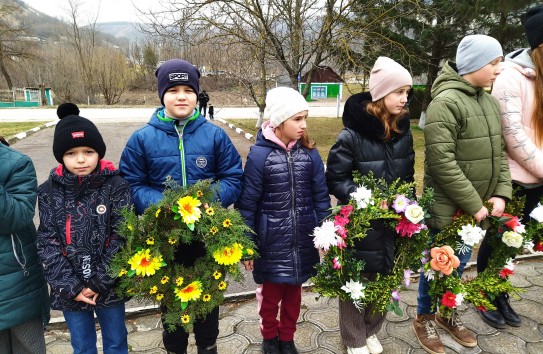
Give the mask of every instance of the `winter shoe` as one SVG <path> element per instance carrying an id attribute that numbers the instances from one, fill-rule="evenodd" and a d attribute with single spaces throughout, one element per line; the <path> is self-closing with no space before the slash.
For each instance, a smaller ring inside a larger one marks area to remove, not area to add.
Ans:
<path id="1" fill-rule="evenodd" d="M 440 339 L 438 334 L 434 323 L 435 315 L 431 314 L 418 314 L 414 320 L 412 326 L 417 338 L 419 343 L 423 349 L 427 352 L 431 354 L 445 354 L 444 347 Z"/>
<path id="2" fill-rule="evenodd" d="M 363 346 L 365 347 L 356 347 L 358 348 L 347 347 L 347 354 L 370 354 L 370 352 L 367 346 Z"/>
<path id="3" fill-rule="evenodd" d="M 511 325 L 509 326 L 517 327 L 521 326 L 522 321 L 516 312 L 511 308 L 509 301 L 509 296 L 507 293 L 503 293 L 498 296 L 496 301 L 496 305 L 497 309 L 501 314 L 506 324 Z"/>
<path id="4" fill-rule="evenodd" d="M 200 354 L 218 354 L 217 349 L 217 344 L 213 345 L 203 349 L 199 348 L 198 349 L 197 353 Z"/>
<path id="5" fill-rule="evenodd" d="M 475 347 L 477 344 L 477 340 L 474 333 L 470 330 L 465 327 L 459 317 L 458 313 L 454 311 L 450 319 L 440 317 L 439 314 L 436 314 L 436 324 L 440 327 L 444 329 L 460 344 L 467 347 Z"/>
<path id="6" fill-rule="evenodd" d="M 281 354 L 298 354 L 298 352 L 294 344 L 294 341 L 279 341 L 279 343 Z"/>
<path id="7" fill-rule="evenodd" d="M 262 343 L 262 353 L 265 354 L 281 354 L 281 352 L 279 348 L 279 342 L 278 338 L 275 338 L 271 339 L 264 339 Z"/>
<path id="8" fill-rule="evenodd" d="M 502 329 L 506 328 L 506 324 L 505 320 L 502 315 L 498 309 L 494 310 L 477 310 L 482 320 L 489 325 L 493 327 L 498 329 Z"/>
<path id="9" fill-rule="evenodd" d="M 383 348 L 379 340 L 376 335 L 372 335 L 366 339 L 366 344 L 369 350 L 369 354 L 379 354 L 383 352 Z"/>

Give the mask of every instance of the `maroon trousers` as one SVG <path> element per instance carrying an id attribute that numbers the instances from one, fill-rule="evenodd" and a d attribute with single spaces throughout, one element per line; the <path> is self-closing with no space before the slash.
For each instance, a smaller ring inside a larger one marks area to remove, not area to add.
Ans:
<path id="1" fill-rule="evenodd" d="M 282 341 L 292 341 L 296 330 L 296 324 L 299 316 L 301 305 L 301 285 L 294 285 L 265 282 L 257 288 L 256 293 L 261 326 L 261 333 L 264 339 L 272 339 L 277 337 Z M 278 321 L 277 317 L 279 310 L 279 302 L 280 304 L 280 316 Z"/>

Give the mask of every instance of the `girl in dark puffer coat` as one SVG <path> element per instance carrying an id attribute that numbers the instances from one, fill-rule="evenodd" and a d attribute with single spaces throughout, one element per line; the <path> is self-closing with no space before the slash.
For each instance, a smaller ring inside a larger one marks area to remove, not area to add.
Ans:
<path id="1" fill-rule="evenodd" d="M 264 353 L 297 353 L 293 340 L 301 304 L 301 285 L 314 275 L 314 265 L 319 262 L 319 255 L 313 244 L 312 236 L 313 230 L 329 213 L 330 201 L 325 179 L 323 161 L 306 134 L 308 103 L 294 88 L 278 87 L 269 91 L 266 97 L 266 107 L 270 120 L 265 122 L 258 134 L 256 144 L 250 149 L 243 176 L 243 188 L 237 207 L 248 224 L 257 234 L 251 235 L 257 245 L 260 256 L 257 260 L 244 262 L 245 270 L 253 270 L 254 281 L 260 285 L 256 291 L 263 339 L 262 349 Z M 281 302 L 280 320 L 276 320 Z"/>
<path id="2" fill-rule="evenodd" d="M 373 172 L 376 178 L 383 178 L 389 183 L 399 178 L 402 182 L 410 182 L 414 181 L 414 157 L 413 140 L 410 130 L 409 116 L 405 107 L 412 84 L 412 78 L 408 71 L 399 64 L 387 57 L 379 57 L 370 73 L 369 85 L 370 91 L 353 95 L 346 102 L 343 115 L 344 126 L 330 152 L 327 165 L 326 178 L 330 192 L 338 199 L 338 203 L 347 204 L 351 194 L 357 187 L 354 182 L 352 172 L 356 170 L 363 175 Z M 360 311 L 349 301 L 340 301 L 339 312 L 340 334 L 349 354 L 381 353 L 383 349 L 376 336 L 384 321 L 385 315 L 374 313 L 371 305 Z M 355 245 L 359 259 L 365 260 L 365 276 L 370 280 L 375 279 L 376 273 L 386 274 L 393 269 L 395 231 L 386 226 L 383 221 L 375 221 L 366 237 Z"/>
<path id="3" fill-rule="evenodd" d="M 124 300 L 116 295 L 114 287 L 116 279 L 108 273 L 108 263 L 125 243 L 115 230 L 122 221 L 121 209 L 132 205 L 129 185 L 109 161 L 103 160 L 106 149 L 102 136 L 92 122 L 78 115 L 80 110 L 73 103 L 59 105 L 58 114 L 61 119 L 55 129 L 53 145 L 54 156 L 61 164 L 51 172 L 49 179 L 39 187 L 38 194 L 40 221 L 38 232 L 38 252 L 44 266 L 45 276 L 51 288 L 52 308 L 62 310 L 69 330 L 71 343 L 75 353 L 97 353 L 94 313 L 98 319 L 102 331 L 103 349 L 104 354 L 128 353 Z"/>

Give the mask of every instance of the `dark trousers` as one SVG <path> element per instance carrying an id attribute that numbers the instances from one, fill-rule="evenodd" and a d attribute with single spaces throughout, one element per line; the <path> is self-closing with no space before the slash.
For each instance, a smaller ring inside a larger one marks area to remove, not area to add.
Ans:
<path id="1" fill-rule="evenodd" d="M 199 108 L 200 114 L 203 114 L 201 115 L 206 116 L 207 104 L 201 104 L 200 102 Z"/>
<path id="2" fill-rule="evenodd" d="M 258 310 L 261 320 L 261 333 L 264 339 L 272 339 L 278 337 L 282 341 L 292 341 L 296 330 L 296 324 L 299 316 L 301 305 L 301 285 L 278 284 L 278 283 L 265 282 L 257 288 L 256 293 L 258 304 Z M 277 320 L 278 312 L 279 314 L 279 320 Z M 279 303 L 281 304 L 279 313 Z"/>
<path id="3" fill-rule="evenodd" d="M 199 349 L 205 349 L 215 345 L 219 334 L 219 307 L 217 307 L 202 320 L 198 320 L 194 322 L 193 332 L 196 340 L 196 344 Z M 174 332 L 170 332 L 167 330 L 167 326 L 164 322 L 164 316 L 162 322 L 165 329 L 163 332 L 163 341 L 165 349 L 169 352 L 177 354 L 184 354 L 188 346 L 189 333 L 188 333 L 181 327 L 177 327 Z"/>
<path id="4" fill-rule="evenodd" d="M 530 220 L 529 214 L 530 214 L 540 201 L 540 200 L 543 195 L 543 186 L 535 187 L 537 188 L 527 189 L 513 182 L 513 188 L 517 188 L 515 195 L 520 197 L 521 196 L 525 196 L 526 198 L 525 206 L 522 217 L 522 223 L 525 224 Z"/>

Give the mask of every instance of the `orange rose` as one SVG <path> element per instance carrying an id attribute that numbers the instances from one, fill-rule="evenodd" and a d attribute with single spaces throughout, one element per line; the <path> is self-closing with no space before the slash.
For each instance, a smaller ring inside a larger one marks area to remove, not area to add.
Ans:
<path id="1" fill-rule="evenodd" d="M 453 249 L 450 246 L 446 245 L 445 246 L 432 248 L 430 253 L 431 257 L 430 265 L 433 270 L 439 271 L 445 275 L 449 275 L 452 273 L 453 269 L 458 267 L 460 263 L 458 257 L 454 253 Z"/>

